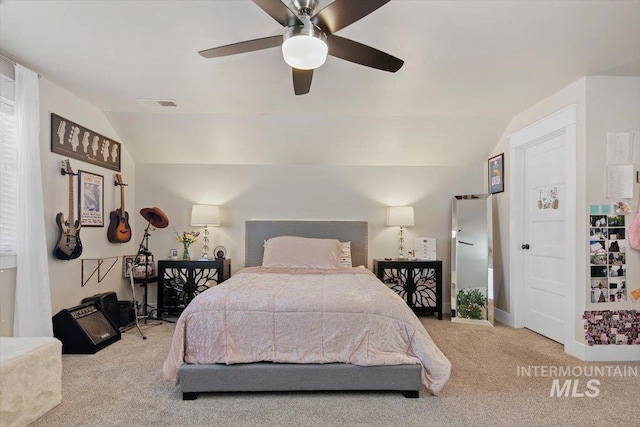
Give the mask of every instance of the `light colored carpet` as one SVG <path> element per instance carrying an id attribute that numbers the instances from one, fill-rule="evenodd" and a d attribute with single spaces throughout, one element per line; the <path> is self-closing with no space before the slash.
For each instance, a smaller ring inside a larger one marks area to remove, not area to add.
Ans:
<path id="1" fill-rule="evenodd" d="M 143 340 L 135 329 L 126 332 L 121 340 L 93 355 L 63 355 L 63 402 L 32 425 L 37 426 L 353 426 L 535 426 L 633 425 L 640 417 L 640 377 L 601 377 L 598 397 L 549 397 L 553 378 L 546 377 L 530 378 L 517 376 L 517 367 L 540 366 L 638 366 L 638 363 L 585 363 L 564 354 L 560 345 L 527 330 L 517 330 L 502 326 L 490 327 L 460 324 L 426 317 L 421 319 L 437 344 L 452 362 L 453 374 L 439 396 L 421 395 L 421 399 L 406 399 L 400 393 L 372 392 L 314 392 L 201 394 L 196 401 L 182 401 L 180 390 L 162 380 L 161 368 L 169 347 L 174 325 L 169 323 L 145 328 L 148 340 Z M 574 378 L 579 380 L 579 391 L 585 391 L 587 378 Z"/>

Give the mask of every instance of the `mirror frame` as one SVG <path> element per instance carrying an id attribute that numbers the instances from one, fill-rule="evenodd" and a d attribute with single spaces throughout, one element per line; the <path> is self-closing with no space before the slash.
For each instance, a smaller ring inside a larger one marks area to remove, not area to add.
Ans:
<path id="1" fill-rule="evenodd" d="M 452 201 L 451 228 L 451 322 L 478 324 L 488 326 L 493 326 L 494 320 L 493 278 L 489 270 L 493 270 L 493 259 L 492 254 L 493 238 L 492 231 L 493 227 L 492 202 L 491 194 L 471 194 L 467 195 L 455 195 Z M 458 211 L 461 202 L 467 200 L 485 200 L 486 210 L 486 223 L 487 227 L 486 231 L 488 240 L 487 255 L 487 288 L 485 314 L 485 319 L 471 319 L 458 317 L 457 302 L 457 274 L 459 263 L 457 258 L 459 241 L 458 240 Z"/>

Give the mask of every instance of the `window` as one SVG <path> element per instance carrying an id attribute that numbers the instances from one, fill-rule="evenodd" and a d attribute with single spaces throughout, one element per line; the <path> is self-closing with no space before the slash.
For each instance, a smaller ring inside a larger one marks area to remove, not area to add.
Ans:
<path id="1" fill-rule="evenodd" d="M 16 168 L 17 160 L 17 148 L 15 114 L 15 85 L 13 80 L 4 75 L 0 75 L 0 256 L 15 255 L 16 251 L 16 214 L 17 192 Z"/>

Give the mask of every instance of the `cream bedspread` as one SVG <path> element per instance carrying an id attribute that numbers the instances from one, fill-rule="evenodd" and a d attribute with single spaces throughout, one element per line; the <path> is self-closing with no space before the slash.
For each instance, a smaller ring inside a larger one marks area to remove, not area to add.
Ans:
<path id="1" fill-rule="evenodd" d="M 337 270 L 302 270 L 253 267 L 243 269 L 227 281 L 198 295 L 183 312 L 177 323 L 171 347 L 163 368 L 164 379 L 178 383 L 178 369 L 183 363 L 202 364 L 222 363 L 227 364 L 266 361 L 288 363 L 346 363 L 363 366 L 410 364 L 422 364 L 422 383 L 432 394 L 437 394 L 450 376 L 451 364 L 435 344 L 419 320 L 401 298 L 373 275 L 370 271 L 362 268 L 341 268 Z"/>

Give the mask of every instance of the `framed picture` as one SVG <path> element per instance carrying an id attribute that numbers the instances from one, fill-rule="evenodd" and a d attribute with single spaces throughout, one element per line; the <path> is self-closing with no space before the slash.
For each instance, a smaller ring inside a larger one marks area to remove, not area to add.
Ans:
<path id="1" fill-rule="evenodd" d="M 121 144 L 51 112 L 51 152 L 117 171 L 119 172 L 121 168 Z"/>
<path id="2" fill-rule="evenodd" d="M 80 170 L 78 171 L 79 193 L 78 199 L 80 226 L 91 227 L 104 227 L 104 180 L 103 176 Z"/>
<path id="3" fill-rule="evenodd" d="M 129 278 L 131 275 L 131 271 L 133 267 L 136 256 L 134 255 L 130 255 L 128 256 L 123 256 L 123 278 Z"/>
<path id="4" fill-rule="evenodd" d="M 504 191 L 504 152 L 498 155 L 493 157 L 488 160 L 488 186 L 490 194 L 494 194 L 499 193 Z"/>
<path id="5" fill-rule="evenodd" d="M 123 256 L 123 278 L 130 278 L 132 274 L 134 278 L 144 278 L 146 273 L 150 277 L 155 277 L 156 274 L 155 269 L 155 264 L 153 255 L 141 255 L 136 257 L 136 255 Z M 146 263 L 146 269 L 145 266 L 145 261 Z"/>

